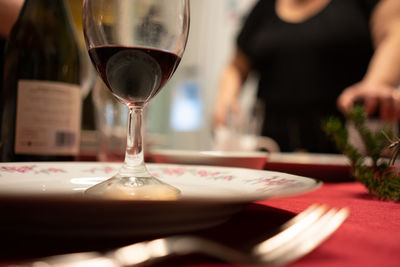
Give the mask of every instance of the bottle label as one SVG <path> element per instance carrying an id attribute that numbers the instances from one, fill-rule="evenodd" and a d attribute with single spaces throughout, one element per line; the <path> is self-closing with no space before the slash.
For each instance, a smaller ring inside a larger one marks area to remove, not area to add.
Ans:
<path id="1" fill-rule="evenodd" d="M 79 151 L 81 118 L 81 97 L 79 85 L 58 82 L 29 80 L 18 80 L 18 87 L 17 110 L 16 120 L 15 143 L 15 153 L 20 154 L 43 155 L 77 155 Z"/>

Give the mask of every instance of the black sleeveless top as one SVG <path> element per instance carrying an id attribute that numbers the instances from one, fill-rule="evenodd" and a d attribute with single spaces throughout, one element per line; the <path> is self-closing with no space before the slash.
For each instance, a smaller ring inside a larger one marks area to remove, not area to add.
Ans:
<path id="1" fill-rule="evenodd" d="M 314 140 L 324 133 L 320 130 L 321 120 L 325 117 L 338 114 L 336 103 L 337 98 L 343 89 L 361 80 L 366 72 L 370 60 L 373 54 L 373 48 L 369 26 L 371 13 L 376 4 L 380 0 L 332 0 L 322 11 L 300 23 L 292 23 L 281 20 L 276 13 L 275 0 L 259 0 L 249 14 L 237 39 L 238 46 L 249 58 L 253 68 L 259 75 L 258 97 L 264 101 L 266 110 L 263 134 L 275 138 L 281 146 L 282 151 L 290 151 L 298 149 L 304 149 L 315 152 L 329 152 L 330 148 L 322 147 L 312 147 L 301 140 L 301 134 L 312 136 Z M 313 116 L 315 121 L 313 128 L 309 125 L 302 130 L 302 120 L 309 123 L 309 116 Z M 293 135 L 294 141 L 286 140 L 283 135 Z M 297 129 L 290 129 L 290 124 L 299 124 Z"/>

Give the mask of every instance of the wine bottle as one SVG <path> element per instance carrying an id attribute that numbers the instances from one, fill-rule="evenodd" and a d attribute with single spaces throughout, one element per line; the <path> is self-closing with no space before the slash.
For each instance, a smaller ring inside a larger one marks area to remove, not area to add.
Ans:
<path id="1" fill-rule="evenodd" d="M 80 69 L 79 51 L 74 30 L 70 20 L 70 15 L 64 0 L 26 0 L 17 21 L 14 26 L 7 41 L 5 52 L 3 85 L 1 95 L 1 104 L 0 161 L 61 161 L 72 160 L 79 152 L 81 115 Z"/>

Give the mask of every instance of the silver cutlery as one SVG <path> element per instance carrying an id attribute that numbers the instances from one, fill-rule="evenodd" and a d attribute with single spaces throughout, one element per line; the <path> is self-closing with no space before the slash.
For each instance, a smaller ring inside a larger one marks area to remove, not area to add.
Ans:
<path id="1" fill-rule="evenodd" d="M 25 265 L 23 266 L 45 267 L 49 266 L 56 267 L 83 266 L 102 266 L 106 267 L 139 266 L 147 265 L 164 259 L 171 256 L 177 256 L 198 253 L 213 257 L 223 261 L 235 264 L 260 265 L 285 265 L 297 260 L 310 252 L 330 236 L 345 220 L 349 214 L 349 208 L 329 208 L 325 205 L 314 204 L 281 226 L 280 231 L 275 235 L 270 238 L 255 245 L 250 252 L 241 251 L 213 241 L 198 237 L 192 236 L 174 236 L 141 242 L 119 248 L 104 254 L 92 252 L 69 254 L 44 258 Z"/>

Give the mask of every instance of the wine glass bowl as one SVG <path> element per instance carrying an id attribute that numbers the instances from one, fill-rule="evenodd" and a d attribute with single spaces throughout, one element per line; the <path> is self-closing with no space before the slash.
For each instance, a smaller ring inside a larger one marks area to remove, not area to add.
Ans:
<path id="1" fill-rule="evenodd" d="M 174 73 L 179 64 L 187 42 L 189 27 L 189 0 L 84 0 L 83 7 L 83 26 L 86 45 L 92 62 L 107 87 L 118 100 L 129 107 L 129 117 L 127 135 L 127 143 L 124 164 L 115 176 L 86 190 L 88 194 L 117 198 L 164 199 L 173 199 L 179 195 L 179 190 L 158 180 L 148 172 L 144 162 L 143 151 L 142 124 L 142 112 L 147 103 L 161 90 Z"/>

